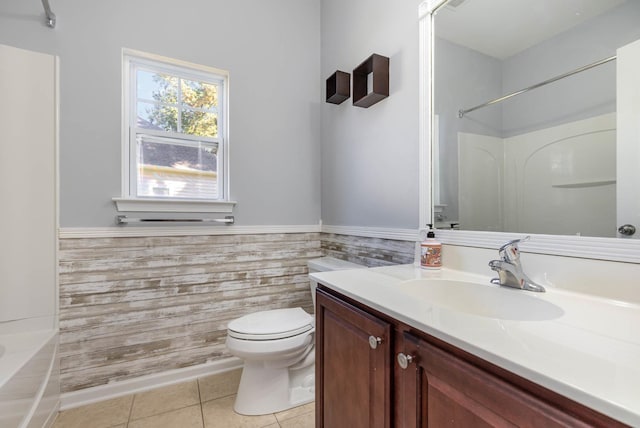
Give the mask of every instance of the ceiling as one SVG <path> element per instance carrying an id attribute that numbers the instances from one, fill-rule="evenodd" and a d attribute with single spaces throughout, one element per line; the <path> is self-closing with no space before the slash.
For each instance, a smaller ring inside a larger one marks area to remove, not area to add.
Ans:
<path id="1" fill-rule="evenodd" d="M 437 36 L 499 59 L 504 59 L 569 29 L 627 1 L 639 1 L 637 0 L 451 0 L 447 6 L 437 11 L 435 19 L 435 31 Z"/>

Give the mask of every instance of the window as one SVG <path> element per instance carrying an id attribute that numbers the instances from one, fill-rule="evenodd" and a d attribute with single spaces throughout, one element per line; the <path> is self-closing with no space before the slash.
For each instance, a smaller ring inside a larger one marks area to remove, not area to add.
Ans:
<path id="1" fill-rule="evenodd" d="M 228 75 L 224 71 L 143 53 L 125 50 L 123 60 L 123 197 L 115 199 L 120 211 L 188 211 L 231 212 L 228 200 L 226 114 Z M 183 209 L 175 208 L 180 205 L 187 208 Z"/>

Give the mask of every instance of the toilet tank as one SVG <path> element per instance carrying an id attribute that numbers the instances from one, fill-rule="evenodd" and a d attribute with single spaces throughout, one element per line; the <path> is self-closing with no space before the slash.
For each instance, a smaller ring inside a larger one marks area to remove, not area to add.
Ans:
<path id="1" fill-rule="evenodd" d="M 342 270 L 362 268 L 366 268 L 366 266 L 346 261 L 332 257 L 323 257 L 309 260 L 307 264 L 309 273 L 317 272 Z M 312 297 L 314 310 L 315 311 L 316 298 L 315 291 L 317 286 L 317 282 L 310 278 L 310 289 Z"/>

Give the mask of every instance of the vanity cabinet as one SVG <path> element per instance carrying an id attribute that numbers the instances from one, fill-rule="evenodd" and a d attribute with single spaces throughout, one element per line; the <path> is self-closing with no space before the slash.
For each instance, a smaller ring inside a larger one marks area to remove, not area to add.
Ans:
<path id="1" fill-rule="evenodd" d="M 356 302 L 320 285 L 317 291 L 316 384 L 316 428 L 395 427 L 592 427 L 621 427 L 625 425 L 532 382 Z"/>
<path id="2" fill-rule="evenodd" d="M 381 428 L 391 427 L 391 385 L 392 371 L 391 324 L 323 292 L 318 292 L 316 298 L 316 384 L 316 427 Z"/>

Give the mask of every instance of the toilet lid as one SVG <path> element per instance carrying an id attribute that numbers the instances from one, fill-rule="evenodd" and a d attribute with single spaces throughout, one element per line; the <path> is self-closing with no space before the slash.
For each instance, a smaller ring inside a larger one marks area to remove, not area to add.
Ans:
<path id="1" fill-rule="evenodd" d="M 258 312 L 246 315 L 232 321 L 228 325 L 228 333 L 233 337 L 249 340 L 270 340 L 284 338 L 294 336 L 313 329 L 313 317 L 299 307 L 295 308 L 278 309 Z"/>

